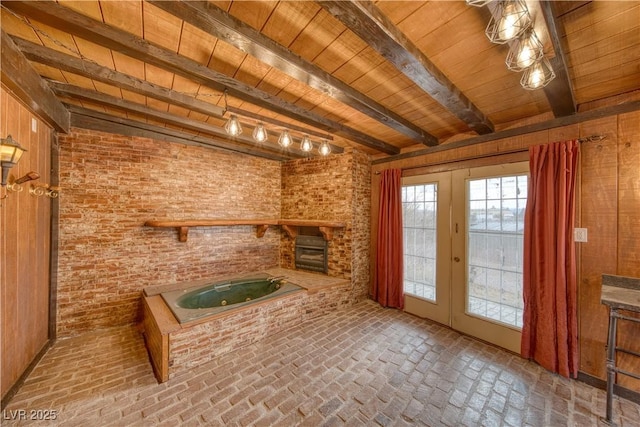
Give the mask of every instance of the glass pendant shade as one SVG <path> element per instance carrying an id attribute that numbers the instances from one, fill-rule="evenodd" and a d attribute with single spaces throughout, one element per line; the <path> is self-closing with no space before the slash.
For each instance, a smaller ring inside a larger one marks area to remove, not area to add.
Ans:
<path id="1" fill-rule="evenodd" d="M 287 131 L 286 129 L 282 131 L 278 140 L 279 145 L 285 148 L 289 147 L 293 142 L 292 138 L 288 130 Z"/>
<path id="2" fill-rule="evenodd" d="M 303 151 L 308 152 L 312 150 L 313 146 L 313 145 L 308 135 L 304 135 L 302 139 L 300 149 Z"/>
<path id="3" fill-rule="evenodd" d="M 478 7 L 482 7 L 494 0 L 466 0 L 466 4 L 472 6 Z"/>
<path id="4" fill-rule="evenodd" d="M 525 3 L 521 0 L 514 0 L 512 1 L 500 1 L 496 9 L 495 13 L 490 20 L 485 32 L 486 35 L 492 43 L 503 44 L 518 37 L 531 26 L 532 22 L 531 17 Z"/>
<path id="5" fill-rule="evenodd" d="M 519 72 L 524 70 L 543 58 L 544 54 L 544 48 L 532 27 L 519 38 L 514 41 L 511 46 L 506 59 L 506 66 L 512 71 Z"/>
<path id="6" fill-rule="evenodd" d="M 227 133 L 231 136 L 239 136 L 242 132 L 242 128 L 239 121 L 238 120 L 237 116 L 233 115 L 231 115 L 224 128 Z"/>
<path id="7" fill-rule="evenodd" d="M 318 150 L 321 155 L 326 156 L 330 154 L 331 152 L 331 147 L 326 140 L 322 140 Z"/>
<path id="8" fill-rule="evenodd" d="M 544 57 L 525 70 L 520 81 L 523 88 L 529 90 L 539 89 L 544 87 L 555 78 L 555 74 L 551 65 L 547 58 Z"/>
<path id="9" fill-rule="evenodd" d="M 7 137 L 0 140 L 0 163 L 2 172 L 1 179 L 1 185 L 6 187 L 9 170 L 14 166 L 15 166 L 20 159 L 22 155 L 26 150 L 16 141 L 9 134 Z"/>
<path id="10" fill-rule="evenodd" d="M 263 124 L 259 122 L 254 129 L 252 135 L 254 140 L 261 143 L 266 141 L 268 138 L 268 134 Z"/>

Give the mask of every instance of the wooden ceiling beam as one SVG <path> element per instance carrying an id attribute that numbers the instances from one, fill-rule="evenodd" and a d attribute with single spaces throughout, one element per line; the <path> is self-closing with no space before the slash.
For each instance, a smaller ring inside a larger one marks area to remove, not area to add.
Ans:
<path id="1" fill-rule="evenodd" d="M 561 117 L 577 113 L 577 107 L 570 77 L 563 45 L 560 36 L 559 25 L 555 17 L 555 8 L 551 1 L 541 1 L 540 3 L 543 14 L 551 41 L 555 52 L 555 57 L 550 59 L 551 65 L 557 77 L 549 83 L 543 90 L 551 107 L 555 117 Z"/>
<path id="2" fill-rule="evenodd" d="M 126 90 L 176 105 L 211 116 L 222 117 L 224 112 L 222 108 L 212 104 L 181 93 L 149 82 L 76 57 L 20 38 L 12 36 L 13 41 L 28 60 L 72 73 Z"/>
<path id="3" fill-rule="evenodd" d="M 69 113 L 28 61 L 5 31 L 0 29 L 0 40 L 1 46 L 0 59 L 1 81 L 12 93 L 46 123 L 58 131 L 66 133 L 69 131 L 70 121 Z"/>
<path id="4" fill-rule="evenodd" d="M 487 134 L 494 131 L 494 126 L 490 121 L 401 31 L 371 2 L 336 0 L 317 0 L 317 3 L 357 35 L 424 91 L 454 115 L 468 125 L 470 129 L 480 134 Z"/>
<path id="5" fill-rule="evenodd" d="M 542 122 L 504 130 L 490 134 L 473 137 L 449 143 L 445 143 L 438 146 L 402 153 L 398 155 L 383 158 L 372 161 L 372 165 L 387 163 L 399 160 L 407 159 L 429 154 L 445 151 L 467 147 L 473 145 L 497 140 L 506 138 L 510 138 L 560 127 L 571 125 L 614 115 L 618 115 L 640 110 L 640 101 L 633 101 L 626 103 L 580 113 L 573 115 L 556 118 Z M 496 155 L 501 153 L 492 153 Z"/>
<path id="6" fill-rule="evenodd" d="M 127 136 L 143 137 L 163 141 L 200 146 L 259 157 L 279 161 L 286 161 L 292 158 L 283 153 L 274 153 L 233 144 L 219 139 L 195 135 L 185 132 L 115 116 L 74 105 L 68 104 L 67 107 L 71 113 L 71 125 L 74 127 Z"/>
<path id="7" fill-rule="evenodd" d="M 148 0 L 154 5 L 248 54 L 323 93 L 396 130 L 425 145 L 434 146 L 438 144 L 438 139 L 399 115 L 354 89 L 317 66 L 307 61 L 229 14 L 212 3 L 200 1 L 169 1 Z"/>
<path id="8" fill-rule="evenodd" d="M 165 112 L 159 111 L 133 102 L 95 91 L 78 87 L 73 85 L 56 82 L 50 82 L 50 85 L 54 92 L 59 96 L 83 101 L 87 101 L 126 112 L 144 115 L 146 117 L 179 127 L 202 133 L 229 141 L 232 147 L 234 143 L 245 145 L 245 146 L 251 148 L 257 147 L 269 151 L 281 152 L 282 148 L 273 144 L 256 142 L 251 137 L 241 135 L 233 138 L 229 137 L 224 129 L 210 124 Z M 308 155 L 300 150 L 293 148 L 289 148 L 286 153 L 292 157 L 299 158 L 309 157 Z"/>
<path id="9" fill-rule="evenodd" d="M 217 106 L 190 96 L 105 67 L 17 37 L 12 35 L 13 41 L 20 50 L 30 61 L 56 68 L 124 89 L 136 93 L 211 116 L 223 117 L 223 109 Z M 227 111 L 243 116 L 273 124 L 277 126 L 329 140 L 334 140 L 331 135 L 306 128 L 259 115 L 251 112 L 233 107 L 229 107 Z M 341 147 L 332 146 L 332 152 L 339 153 L 344 151 Z"/>
<path id="10" fill-rule="evenodd" d="M 354 129 L 306 110 L 272 95 L 211 69 L 197 62 L 164 48 L 154 45 L 134 35 L 97 21 L 52 1 L 12 1 L 3 3 L 3 7 L 57 29 L 71 34 L 182 76 L 188 79 L 219 91 L 228 90 L 229 94 L 250 103 L 286 116 L 303 123 L 335 134 L 372 149 L 389 154 L 399 154 L 399 148 Z"/>

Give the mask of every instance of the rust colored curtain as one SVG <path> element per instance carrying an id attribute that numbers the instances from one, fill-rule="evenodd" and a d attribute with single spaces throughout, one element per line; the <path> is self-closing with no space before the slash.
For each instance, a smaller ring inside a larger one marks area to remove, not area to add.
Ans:
<path id="1" fill-rule="evenodd" d="M 524 306 L 521 353 L 523 357 L 531 359 L 547 369 L 567 377 L 577 377 L 578 368 L 577 292 L 575 251 L 573 238 L 575 186 L 579 145 L 579 141 L 569 141 L 531 147 L 529 151 L 530 163 L 530 179 L 525 216 L 523 282 Z"/>
<path id="2" fill-rule="evenodd" d="M 384 170 L 381 175 L 380 200 L 378 218 L 377 252 L 376 257 L 376 279 L 373 285 L 373 298 L 384 307 L 403 308 L 404 302 L 402 287 L 403 287 L 403 238 L 402 215 L 401 184 L 401 169 Z"/>

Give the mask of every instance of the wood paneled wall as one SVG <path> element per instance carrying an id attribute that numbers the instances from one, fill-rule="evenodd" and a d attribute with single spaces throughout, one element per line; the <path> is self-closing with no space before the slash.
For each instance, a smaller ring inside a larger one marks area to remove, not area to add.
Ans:
<path id="1" fill-rule="evenodd" d="M 583 134 L 598 133 L 608 136 L 605 140 L 595 143 L 583 144 L 581 160 L 580 197 L 578 222 L 588 230 L 588 243 L 579 244 L 579 275 L 580 341 L 581 369 L 584 373 L 601 378 L 605 378 L 606 366 L 605 348 L 608 324 L 608 310 L 600 303 L 601 277 L 603 273 L 635 277 L 640 277 L 640 111 L 583 123 L 582 130 Z M 618 345 L 640 353 L 640 325 L 620 321 Z M 619 354 L 618 359 L 619 366 L 624 369 L 640 373 L 640 358 Z M 640 391 L 640 382 L 620 375 L 619 383 L 635 391 Z"/>
<path id="2" fill-rule="evenodd" d="M 533 145 L 589 136 L 597 134 L 607 136 L 603 141 L 581 144 L 581 153 L 576 226 L 588 228 L 588 243 L 577 243 L 578 260 L 580 343 L 580 372 L 604 380 L 606 367 L 605 347 L 608 323 L 608 309 L 600 304 L 601 276 L 606 273 L 640 278 L 640 112 L 636 111 L 558 128 L 398 161 L 377 164 L 372 167 L 372 253 L 371 264 L 375 267 L 375 249 L 379 178 L 374 172 L 389 168 L 402 168 L 408 174 L 430 173 L 462 167 L 473 167 L 487 164 L 522 160 L 520 153 L 501 155 L 519 149 L 525 150 Z M 640 353 L 640 326 L 626 323 L 619 328 L 619 344 Z M 623 369 L 640 373 L 640 358 L 620 354 L 617 361 Z M 621 377 L 619 383 L 634 391 L 640 391 L 640 381 Z M 376 274 L 372 267 L 372 278 Z"/>
<path id="3" fill-rule="evenodd" d="M 9 193 L 8 198 L 0 201 L 0 269 L 1 363 L 1 392 L 3 398 L 47 343 L 49 331 L 50 267 L 50 235 L 51 199 L 45 196 L 36 197 L 29 194 L 29 182 L 22 185 L 24 191 Z M 0 94 L 0 137 L 5 137 L 9 134 L 28 150 L 17 165 L 9 173 L 17 179 L 31 170 L 41 175 L 36 183 L 50 183 L 52 131 L 9 93 L 3 85 Z"/>

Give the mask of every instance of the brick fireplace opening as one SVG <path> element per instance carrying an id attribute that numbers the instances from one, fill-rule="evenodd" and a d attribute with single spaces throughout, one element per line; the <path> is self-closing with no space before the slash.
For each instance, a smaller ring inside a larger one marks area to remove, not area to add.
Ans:
<path id="1" fill-rule="evenodd" d="M 296 269 L 300 269 L 328 274 L 328 247 L 327 242 L 322 236 L 302 235 L 297 235 L 295 243 L 295 265 Z"/>

